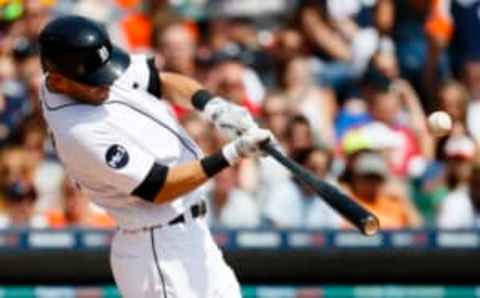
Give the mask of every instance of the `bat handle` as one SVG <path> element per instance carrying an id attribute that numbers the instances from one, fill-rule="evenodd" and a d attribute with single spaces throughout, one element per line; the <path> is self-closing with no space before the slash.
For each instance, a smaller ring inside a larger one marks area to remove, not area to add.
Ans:
<path id="1" fill-rule="evenodd" d="M 319 179 L 311 172 L 304 168 L 300 165 L 287 157 L 275 148 L 272 144 L 267 142 L 261 145 L 262 150 L 267 153 L 288 169 L 299 179 L 308 185 L 320 195 L 324 201 L 354 224 L 362 233 L 368 236 L 371 236 L 377 233 L 380 227 L 379 221 L 377 217 L 355 202 L 353 200 L 333 186 Z"/>

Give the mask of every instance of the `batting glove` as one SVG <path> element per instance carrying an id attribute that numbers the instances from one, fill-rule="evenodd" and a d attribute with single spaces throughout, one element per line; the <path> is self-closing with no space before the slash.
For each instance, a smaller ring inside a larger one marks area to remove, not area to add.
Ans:
<path id="1" fill-rule="evenodd" d="M 223 154 L 231 166 L 237 162 L 242 158 L 249 157 L 257 157 L 265 155 L 261 149 L 262 145 L 269 142 L 273 140 L 273 136 L 270 130 L 262 129 L 258 128 L 254 128 L 247 131 L 242 135 L 235 140 L 228 144 L 224 146 L 223 150 Z"/>
<path id="2" fill-rule="evenodd" d="M 204 113 L 210 121 L 214 123 L 215 126 L 223 136 L 229 140 L 232 140 L 249 130 L 258 129 L 258 126 L 249 112 L 246 108 L 232 103 L 220 97 L 212 98 L 205 107 Z"/>

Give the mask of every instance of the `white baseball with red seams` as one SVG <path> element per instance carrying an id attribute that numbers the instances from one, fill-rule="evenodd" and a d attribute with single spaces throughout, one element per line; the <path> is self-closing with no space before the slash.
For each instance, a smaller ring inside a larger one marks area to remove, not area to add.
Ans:
<path id="1" fill-rule="evenodd" d="M 201 158 L 203 154 L 180 125 L 167 104 L 147 92 L 150 75 L 146 56 L 131 56 L 131 63 L 124 73 L 111 85 L 108 99 L 100 105 L 83 104 L 69 97 L 50 91 L 44 83 L 41 90 L 42 109 L 58 154 L 68 173 L 94 202 L 107 210 L 117 221 L 119 228 L 113 240 L 111 252 L 111 265 L 115 280 L 123 297 L 130 298 L 237 298 L 241 297 L 239 284 L 233 272 L 224 260 L 221 252 L 213 240 L 204 216 L 192 217 L 191 207 L 200 203 L 205 197 L 205 188 L 201 187 L 169 203 L 155 204 L 132 195 L 132 191 L 145 179 L 154 163 L 171 166 Z M 169 225 L 170 221 L 184 214 L 184 221 L 180 224 Z"/>
<path id="2" fill-rule="evenodd" d="M 428 117 L 428 126 L 431 133 L 436 137 L 442 137 L 450 133 L 451 130 L 453 125 L 452 120 L 448 113 L 447 113 L 443 111 L 437 111 L 433 113 Z"/>

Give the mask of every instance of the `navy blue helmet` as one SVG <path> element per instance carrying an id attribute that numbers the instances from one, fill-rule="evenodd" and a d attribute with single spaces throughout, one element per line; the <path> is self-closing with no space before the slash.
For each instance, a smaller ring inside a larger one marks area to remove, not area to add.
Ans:
<path id="1" fill-rule="evenodd" d="M 111 85 L 128 67 L 130 63 L 129 55 L 112 44 L 106 30 L 99 24 L 86 18 L 78 16 L 64 16 L 55 19 L 46 26 L 41 33 L 39 39 L 39 43 L 42 66 L 45 72 L 57 72 L 75 81 L 92 86 Z"/>

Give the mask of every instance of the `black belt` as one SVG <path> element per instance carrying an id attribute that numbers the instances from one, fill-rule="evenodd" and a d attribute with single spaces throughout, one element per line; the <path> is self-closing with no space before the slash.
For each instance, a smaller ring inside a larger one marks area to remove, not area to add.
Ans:
<path id="1" fill-rule="evenodd" d="M 186 217 L 185 213 L 183 213 L 171 220 L 165 225 L 159 224 L 160 225 L 147 226 L 134 229 L 124 229 L 120 228 L 120 230 L 124 233 L 129 234 L 133 234 L 139 232 L 144 232 L 148 231 L 152 229 L 161 228 L 167 225 L 172 226 L 181 223 L 185 223 L 186 221 Z M 193 205 L 189 208 L 192 218 L 198 218 L 203 216 L 206 214 L 207 210 L 206 202 L 202 200 L 201 202 Z"/>
<path id="2" fill-rule="evenodd" d="M 192 218 L 197 218 L 205 215 L 207 211 L 207 209 L 205 201 L 201 201 L 201 202 L 190 207 L 190 211 L 192 216 Z M 181 214 L 172 220 L 168 222 L 168 225 L 173 225 L 181 223 L 185 223 L 185 214 Z"/>

